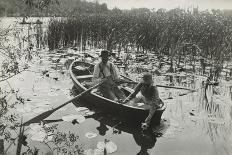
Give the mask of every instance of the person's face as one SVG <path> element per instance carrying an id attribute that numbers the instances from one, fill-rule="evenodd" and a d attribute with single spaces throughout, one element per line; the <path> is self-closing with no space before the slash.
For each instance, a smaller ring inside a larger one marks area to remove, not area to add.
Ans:
<path id="1" fill-rule="evenodd" d="M 149 87 L 153 84 L 151 83 L 144 83 L 143 85 L 146 87 Z"/>
<path id="2" fill-rule="evenodd" d="M 109 58 L 109 57 L 104 55 L 103 54 L 102 59 L 103 64 L 106 64 L 108 62 Z"/>

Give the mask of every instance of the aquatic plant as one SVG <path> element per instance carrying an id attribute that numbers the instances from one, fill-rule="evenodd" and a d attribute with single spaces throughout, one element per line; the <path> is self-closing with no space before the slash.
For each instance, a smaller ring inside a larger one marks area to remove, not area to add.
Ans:
<path id="1" fill-rule="evenodd" d="M 203 60 L 200 67 L 209 66 L 220 74 L 221 70 L 216 68 L 222 68 L 221 64 L 231 59 L 231 36 L 232 32 L 231 23 L 232 22 L 231 17 L 220 11 L 204 12 L 196 12 L 192 13 L 179 9 L 175 9 L 168 11 L 161 10 L 153 11 L 147 10 L 133 9 L 130 11 L 117 11 L 113 10 L 104 14 L 80 14 L 60 20 L 51 20 L 48 30 L 48 40 L 50 40 L 49 48 L 51 49 L 75 46 L 84 51 L 85 49 L 106 48 L 109 50 L 115 50 L 119 52 L 123 51 L 133 53 L 156 53 L 157 56 L 163 57 L 167 56 L 170 67 L 170 71 L 174 71 L 178 68 L 182 67 L 186 68 L 184 64 L 188 63 L 192 68 L 191 70 L 195 72 L 196 70 L 195 66 L 199 59 Z"/>

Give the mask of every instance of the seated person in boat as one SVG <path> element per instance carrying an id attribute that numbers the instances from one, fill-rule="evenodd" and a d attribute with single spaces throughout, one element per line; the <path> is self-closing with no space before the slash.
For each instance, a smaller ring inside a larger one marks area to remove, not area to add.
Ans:
<path id="1" fill-rule="evenodd" d="M 156 110 L 157 109 L 161 107 L 163 103 L 161 99 L 159 97 L 157 86 L 154 85 L 154 80 L 153 82 L 152 74 L 148 73 L 144 73 L 144 74 L 141 80 L 137 86 L 135 87 L 134 92 L 127 97 L 123 102 L 123 104 L 124 104 L 129 101 L 133 104 L 134 103 L 140 103 L 142 102 L 149 106 L 149 114 L 142 125 L 143 130 L 144 129 L 147 129 L 149 126 L 152 118 Z"/>
<path id="2" fill-rule="evenodd" d="M 115 65 L 107 60 L 109 60 L 110 52 L 107 50 L 102 50 L 101 53 L 100 58 L 101 56 L 101 61 L 95 65 L 93 75 L 93 82 L 96 84 L 102 81 L 103 80 L 104 82 L 100 85 L 98 89 L 102 94 L 105 97 L 112 100 L 117 101 L 124 100 L 126 97 L 124 93 L 119 89 L 117 83 L 120 82 L 119 76 L 115 66 L 113 66 Z"/>

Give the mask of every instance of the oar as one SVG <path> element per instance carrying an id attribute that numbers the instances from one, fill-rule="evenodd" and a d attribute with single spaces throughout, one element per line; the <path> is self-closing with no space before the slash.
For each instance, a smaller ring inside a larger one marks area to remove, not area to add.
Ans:
<path id="1" fill-rule="evenodd" d="M 170 86 L 164 85 L 155 85 L 158 87 L 170 88 L 177 89 L 187 90 L 191 91 L 195 91 L 195 90 L 183 87 Z M 131 81 L 123 80 L 122 79 L 121 83 L 136 84 L 137 84 L 139 83 L 135 81 L 130 78 L 123 75 L 120 75 L 123 77 Z"/>
<path id="2" fill-rule="evenodd" d="M 23 126 L 28 125 L 32 123 L 38 122 L 38 120 L 42 120 L 49 116 L 54 112 L 59 109 L 71 102 L 79 98 L 85 94 L 86 94 L 92 90 L 93 89 L 97 87 L 103 83 L 101 82 L 97 84 L 81 93 L 75 97 L 66 102 L 59 106 L 53 109 L 47 111 L 37 116 L 22 124 Z"/>
<path id="3" fill-rule="evenodd" d="M 170 86 L 164 85 L 155 85 L 158 87 L 170 88 L 177 89 L 187 90 L 191 91 L 195 91 L 195 90 L 183 87 Z"/>

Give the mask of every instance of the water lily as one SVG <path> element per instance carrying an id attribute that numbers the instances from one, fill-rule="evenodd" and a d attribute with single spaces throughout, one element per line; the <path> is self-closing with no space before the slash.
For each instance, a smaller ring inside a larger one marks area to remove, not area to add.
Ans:
<path id="1" fill-rule="evenodd" d="M 85 138 L 86 137 L 90 139 L 96 137 L 98 135 L 96 133 L 88 132 L 85 134 Z"/>
<path id="2" fill-rule="evenodd" d="M 117 146 L 114 142 L 110 141 L 105 142 L 101 141 L 99 143 L 98 141 L 97 148 L 101 150 L 102 150 L 106 149 L 107 153 L 112 153 L 116 151 L 117 151 Z"/>

